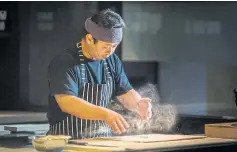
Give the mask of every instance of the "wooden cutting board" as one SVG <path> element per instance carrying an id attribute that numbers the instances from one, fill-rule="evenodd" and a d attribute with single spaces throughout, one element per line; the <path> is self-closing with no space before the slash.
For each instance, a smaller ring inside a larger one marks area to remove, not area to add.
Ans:
<path id="1" fill-rule="evenodd" d="M 7 130 L 13 132 L 31 132 L 44 131 L 48 131 L 49 127 L 49 124 L 19 124 L 17 125 L 6 125 L 4 126 L 4 130 Z"/>
<path id="2" fill-rule="evenodd" d="M 205 135 L 209 137 L 222 138 L 237 139 L 237 122 L 234 122 L 230 123 L 222 123 L 210 124 L 206 124 L 205 127 Z"/>
<path id="3" fill-rule="evenodd" d="M 175 135 L 157 134 L 148 134 L 144 135 L 139 135 L 127 136 L 109 137 L 105 137 L 80 140 L 73 140 L 75 144 L 76 143 L 87 143 L 87 145 L 83 146 L 84 145 L 68 144 L 67 149 L 70 150 L 74 150 L 78 149 L 82 150 L 86 149 L 95 150 L 95 151 L 99 149 L 102 150 L 107 150 L 111 151 L 112 149 L 116 151 L 116 150 L 120 151 L 131 150 L 131 147 L 142 147 L 142 145 L 150 143 L 155 143 L 171 141 L 189 140 L 192 139 L 202 139 L 206 137 L 204 136 L 200 136 L 180 135 Z"/>
<path id="4" fill-rule="evenodd" d="M 168 151 L 166 150 L 173 151 L 181 151 L 187 149 L 194 149 L 202 147 L 212 147 L 215 145 L 220 145 L 220 144 L 224 145 L 237 144 L 237 140 L 230 139 L 226 139 L 210 138 L 206 137 L 208 138 L 194 139 L 183 140 L 169 141 L 160 142 L 144 143 L 137 143 L 137 145 L 132 147 L 132 150 L 144 150 L 155 149 L 161 151 Z"/>
<path id="5" fill-rule="evenodd" d="M 145 134 L 143 135 L 139 135 L 127 136 L 123 136 L 109 137 L 99 138 L 101 141 L 101 139 L 104 140 L 121 141 L 133 142 L 144 143 L 153 142 L 170 141 L 181 140 L 194 139 L 205 138 L 205 136 L 192 135 L 188 135 L 170 134 Z"/>
<path id="6" fill-rule="evenodd" d="M 165 141 L 153 142 L 148 143 L 148 142 L 143 143 L 135 142 L 122 141 L 108 140 L 100 139 L 102 140 L 96 139 L 97 140 L 91 139 L 81 140 L 77 140 L 75 141 L 82 142 L 88 142 L 88 145 L 84 146 L 80 145 L 69 144 L 66 146 L 66 150 L 83 151 L 90 151 L 94 152 L 99 151 L 107 152 L 116 151 L 137 150 L 148 150 L 152 149 L 161 150 L 168 150 L 166 149 L 173 150 L 181 150 L 185 148 L 196 148 L 202 146 L 212 146 L 216 144 L 229 144 L 233 143 L 237 144 L 237 140 L 229 139 L 210 138 L 206 137 L 206 138 L 194 138 L 182 140 Z M 113 147 L 110 146 L 115 146 Z"/>
<path id="7" fill-rule="evenodd" d="M 86 146 L 74 145 L 71 144 L 67 145 L 64 149 L 65 152 L 67 151 L 80 152 L 107 152 L 126 151 L 126 148 L 120 147 L 105 147 L 101 146 L 103 147 L 99 146 Z"/>

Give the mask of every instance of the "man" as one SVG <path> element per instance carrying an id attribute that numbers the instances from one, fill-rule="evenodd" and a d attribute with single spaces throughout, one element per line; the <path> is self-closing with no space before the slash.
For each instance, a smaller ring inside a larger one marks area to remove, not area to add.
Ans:
<path id="1" fill-rule="evenodd" d="M 48 134 L 55 135 L 68 135 L 75 139 L 111 136 L 113 132 L 119 134 L 126 132 L 128 125 L 124 118 L 119 114 L 107 108 L 106 108 L 113 97 L 117 97 L 124 107 L 139 114 L 142 119 L 150 119 L 151 115 L 151 99 L 147 98 L 142 98 L 131 86 L 127 78 L 120 60 L 114 53 L 116 48 L 122 40 L 122 31 L 125 26 L 121 17 L 116 13 L 108 9 L 100 12 L 85 21 L 85 28 L 87 33 L 78 45 L 74 49 L 68 50 L 54 58 L 50 64 L 48 72 L 50 93 L 49 98 L 49 110 L 47 114 L 50 126 Z"/>

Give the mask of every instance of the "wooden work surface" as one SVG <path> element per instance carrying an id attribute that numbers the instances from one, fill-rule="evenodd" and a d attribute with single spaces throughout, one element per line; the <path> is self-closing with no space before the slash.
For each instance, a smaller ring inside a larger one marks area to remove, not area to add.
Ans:
<path id="1" fill-rule="evenodd" d="M 76 142 L 86 142 L 89 144 L 85 146 L 84 145 L 68 144 L 66 148 L 65 147 L 66 150 L 81 151 L 86 151 L 93 152 L 100 151 L 104 152 L 119 151 L 128 151 L 147 150 L 151 150 L 153 149 L 165 151 L 170 151 L 175 150 L 186 149 L 196 147 L 206 147 L 215 145 L 228 144 L 237 144 L 237 140 L 232 139 L 228 139 L 210 138 L 203 136 L 199 136 L 177 135 L 167 135 L 167 136 L 159 134 L 153 134 L 149 135 L 145 135 L 151 138 L 148 139 L 150 140 L 142 141 L 137 135 L 137 140 L 134 140 L 136 136 L 131 136 L 126 138 L 122 137 L 118 141 L 119 137 L 115 137 L 113 140 L 111 137 L 108 139 L 103 138 L 99 139 L 76 140 Z M 167 138 L 170 137 L 170 139 Z M 161 139 L 163 138 L 164 140 Z"/>
<path id="2" fill-rule="evenodd" d="M 37 151 L 33 148 L 12 148 L 0 147 L 0 152 L 35 152 Z"/>
<path id="3" fill-rule="evenodd" d="M 202 148 L 203 147 L 212 147 L 216 145 L 220 146 L 221 145 L 230 145 L 234 144 L 237 145 L 237 140 L 231 139 L 210 138 L 208 137 L 202 136 L 174 135 L 168 135 L 173 137 L 172 139 L 168 139 L 166 138 L 166 141 L 162 141 L 158 138 L 157 141 L 152 140 L 156 137 L 165 137 L 164 135 L 154 135 L 148 135 L 153 138 L 148 139 L 153 142 L 142 141 L 138 138 L 138 142 L 134 142 L 133 137 L 127 139 L 132 139 L 131 141 L 125 140 L 127 141 L 123 141 L 124 137 L 121 137 L 122 140 L 118 141 L 118 136 L 113 139 L 97 139 L 77 140 L 74 141 L 78 142 L 87 142 L 93 145 L 89 146 L 85 146 L 72 144 L 68 144 L 64 151 L 65 152 L 102 152 L 125 151 L 133 151 L 152 150 L 169 151 L 169 152 L 173 151 L 186 149 L 190 149 L 190 150 L 198 147 Z M 36 152 L 34 148 L 30 145 L 26 146 L 12 146 L 1 143 L 0 144 L 0 152 Z M 110 147 L 104 147 L 106 146 L 112 146 Z"/>

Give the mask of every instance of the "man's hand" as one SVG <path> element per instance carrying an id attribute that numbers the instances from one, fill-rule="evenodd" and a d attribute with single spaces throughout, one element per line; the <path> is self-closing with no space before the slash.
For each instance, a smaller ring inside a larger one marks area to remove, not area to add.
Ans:
<path id="1" fill-rule="evenodd" d="M 120 134 L 126 132 L 129 127 L 129 126 L 125 119 L 119 114 L 113 111 L 108 109 L 108 113 L 105 119 L 105 122 L 112 128 L 115 133 Z"/>
<path id="2" fill-rule="evenodd" d="M 149 98 L 143 98 L 136 104 L 138 105 L 137 108 L 136 112 L 140 115 L 141 119 L 145 120 L 149 120 L 152 116 L 152 110 L 151 112 L 152 107 L 151 102 L 152 100 Z"/>

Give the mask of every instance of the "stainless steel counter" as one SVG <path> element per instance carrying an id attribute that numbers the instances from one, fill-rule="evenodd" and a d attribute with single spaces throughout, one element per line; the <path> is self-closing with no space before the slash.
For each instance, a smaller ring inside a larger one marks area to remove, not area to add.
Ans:
<path id="1" fill-rule="evenodd" d="M 47 120 L 46 113 L 44 112 L 33 112 L 17 111 L 0 111 L 0 124 L 6 124 L 23 123 L 31 123 L 35 122 L 33 123 L 43 122 L 47 122 Z"/>

